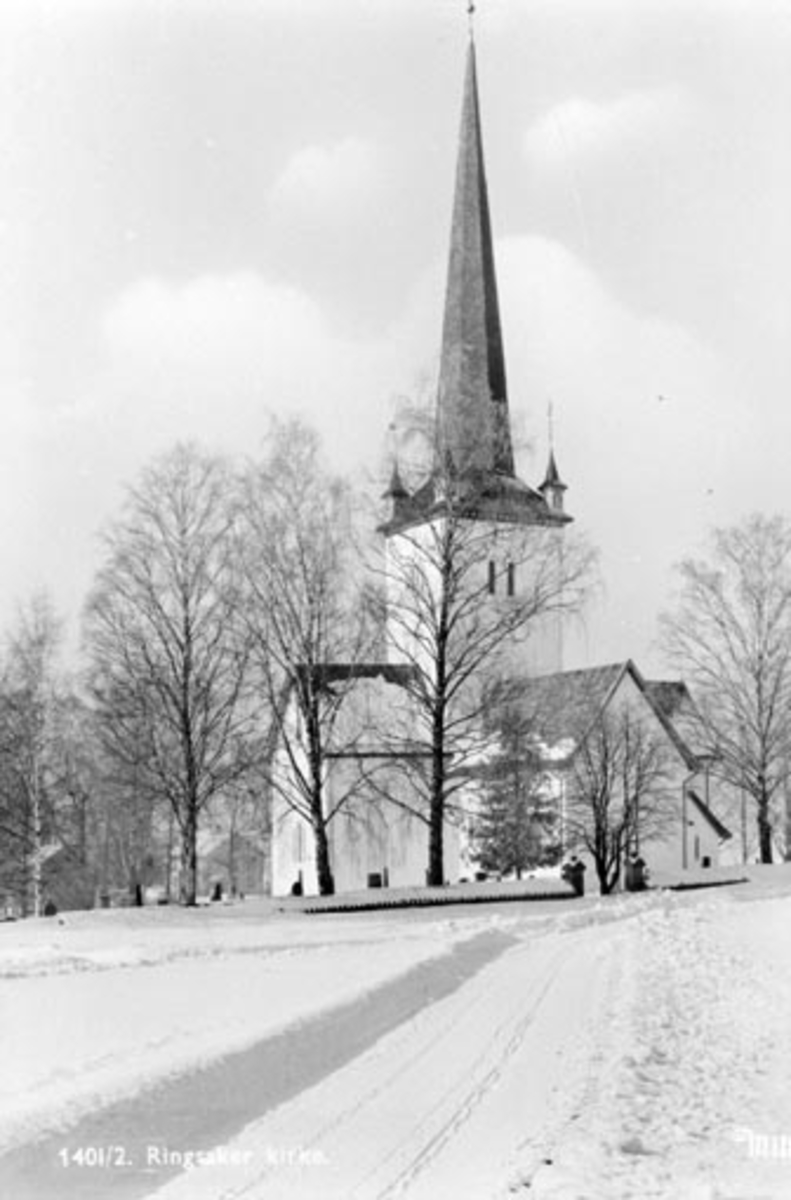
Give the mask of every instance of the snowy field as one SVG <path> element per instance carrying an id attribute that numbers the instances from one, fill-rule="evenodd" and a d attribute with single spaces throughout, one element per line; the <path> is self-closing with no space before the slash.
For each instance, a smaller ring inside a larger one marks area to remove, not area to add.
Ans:
<path id="1" fill-rule="evenodd" d="M 189 911 L 161 908 L 90 913 L 0 925 L 0 1196 L 18 1200 L 157 1196 L 157 1200 L 430 1197 L 434 1200 L 484 1200 L 519 1195 L 555 1200 L 661 1197 L 667 1200 L 784 1200 L 791 1190 L 791 869 L 752 867 L 750 884 L 705 891 L 407 912 L 312 916 L 278 912 L 264 901 Z M 237 1091 L 233 1120 L 215 1141 L 192 1113 L 174 1124 L 174 1114 L 204 1075 L 218 1093 Z M 279 1099 L 264 1103 L 245 1070 L 269 1044 L 280 1048 L 273 1061 L 292 1081 Z M 116 1120 L 98 1140 L 96 1118 L 120 1103 Z M 326 1070 L 316 1052 L 316 1035 L 329 1045 Z"/>

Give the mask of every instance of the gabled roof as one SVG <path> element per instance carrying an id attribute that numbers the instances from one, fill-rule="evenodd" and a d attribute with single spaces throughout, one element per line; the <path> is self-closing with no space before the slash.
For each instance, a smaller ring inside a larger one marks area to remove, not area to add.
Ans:
<path id="1" fill-rule="evenodd" d="M 647 684 L 631 659 L 624 662 L 531 678 L 524 681 L 520 702 L 527 717 L 534 719 L 541 738 L 550 746 L 557 746 L 565 741 L 578 746 L 601 717 L 626 676 L 630 677 L 643 695 L 686 765 L 692 770 L 697 764 L 697 760 L 657 697 L 668 698 L 678 685 L 661 683 Z"/>
<path id="2" fill-rule="evenodd" d="M 543 741 L 552 746 L 569 739 L 580 740 L 598 718 L 623 675 L 626 664 L 616 663 L 603 666 L 557 673 L 525 679 L 519 688 L 519 701 L 523 714 L 535 723 Z"/>

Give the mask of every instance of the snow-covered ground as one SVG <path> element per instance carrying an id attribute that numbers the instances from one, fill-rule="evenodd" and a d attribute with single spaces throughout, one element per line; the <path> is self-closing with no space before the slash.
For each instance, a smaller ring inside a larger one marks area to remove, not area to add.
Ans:
<path id="1" fill-rule="evenodd" d="M 263 902 L 188 912 L 169 909 L 71 914 L 63 919 L 0 925 L 0 1149 L 9 1151 L 51 1128 L 72 1125 L 78 1136 L 80 1117 L 121 1096 L 145 1095 L 146 1088 L 280 1033 L 299 1057 L 301 1021 L 370 993 L 420 964 L 450 961 L 453 950 L 500 935 L 496 956 L 442 993 L 421 995 L 419 1009 L 341 1065 L 244 1126 L 173 1179 L 152 1171 L 137 1194 L 164 1200 L 415 1197 L 480 1200 L 521 1194 L 547 1200 L 788 1198 L 791 1187 L 791 871 L 782 867 L 752 871 L 751 884 L 725 889 L 441 911 L 315 917 L 277 913 Z M 168 1146 L 172 1162 L 190 1152 L 192 1146 Z M 103 1174 L 107 1197 L 113 1194 L 112 1172 Z"/>
<path id="2" fill-rule="evenodd" d="M 0 924 L 0 1027 L 3 1045 L 0 1072 L 0 1152 L 66 1119 L 70 1123 L 99 1105 L 133 1093 L 145 1085 L 253 1044 L 322 1009 L 338 1005 L 428 959 L 449 952 L 456 940 L 473 934 L 475 926 L 456 928 L 449 921 L 410 925 L 393 938 L 374 919 L 346 918 L 341 927 L 327 925 L 327 917 L 273 916 L 271 906 L 253 902 L 235 907 L 132 909 L 66 914 L 64 918 Z"/>

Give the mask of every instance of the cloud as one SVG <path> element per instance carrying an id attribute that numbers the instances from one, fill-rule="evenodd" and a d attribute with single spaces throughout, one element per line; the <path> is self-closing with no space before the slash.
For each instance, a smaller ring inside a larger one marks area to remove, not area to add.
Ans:
<path id="1" fill-rule="evenodd" d="M 143 367 L 203 374 L 221 371 L 234 375 L 252 352 L 261 357 L 274 356 L 280 361 L 302 345 L 322 336 L 323 318 L 316 304 L 296 288 L 271 285 L 252 272 L 241 272 L 225 276 L 206 275 L 182 282 L 155 277 L 137 281 L 114 299 L 103 319 L 103 333 L 111 355 L 131 356 Z"/>
<path id="2" fill-rule="evenodd" d="M 377 413 L 376 388 L 385 389 L 388 353 L 381 341 L 346 338 L 335 330 L 318 304 L 305 291 L 246 272 L 226 276 L 208 275 L 184 282 L 155 279 L 142 280 L 118 296 L 106 314 L 103 325 L 108 357 L 108 378 L 93 402 L 103 405 L 109 392 L 123 420 L 136 413 L 135 424 L 146 423 L 145 442 L 191 436 L 236 451 L 253 451 L 265 430 L 267 411 L 302 413 L 322 432 L 330 451 L 346 469 L 355 462 L 355 432 L 369 441 Z"/>
<path id="3" fill-rule="evenodd" d="M 142 466 L 180 440 L 193 440 L 210 450 L 237 456 L 257 454 L 271 414 L 300 415 L 318 429 L 333 467 L 357 477 L 378 468 L 389 416 L 390 394 L 403 386 L 398 367 L 398 339 L 352 339 L 338 334 L 320 306 L 304 291 L 268 280 L 252 271 L 228 275 L 208 274 L 181 282 L 160 276 L 141 279 L 115 296 L 95 330 L 103 361 L 95 378 L 75 401 L 46 409 L 37 408 L 23 392 L 0 387 L 0 492 L 8 518 L 0 532 L 0 553 L 8 586 L 0 601 L 0 629 L 13 619 L 13 604 L 39 586 L 51 587 L 57 607 L 75 618 L 99 563 L 98 529 L 119 510 L 126 485 L 135 483 Z"/>
<path id="4" fill-rule="evenodd" d="M 606 588 L 604 606 L 594 615 L 592 639 L 596 660 L 642 654 L 654 635 L 654 616 L 669 594 L 672 564 L 693 550 L 709 526 L 736 521 L 757 504 L 771 503 L 766 474 L 765 446 L 746 399 L 718 354 L 682 325 L 625 306 L 578 257 L 550 239 L 523 237 L 498 241 L 497 252 L 512 410 L 537 450 L 522 466 L 528 483 L 537 484 L 544 469 L 547 449 L 547 403 L 553 401 L 557 460 L 568 487 L 568 509 L 601 547 Z"/>
<path id="5" fill-rule="evenodd" d="M 140 280 L 114 297 L 98 329 L 104 349 L 104 368 L 78 404 L 41 414 L 32 425 L 21 401 L 12 426 L 6 410 L 0 444 L 16 447 L 7 464 L 33 462 L 31 476 L 18 479 L 17 520 L 4 528 L 3 561 L 11 565 L 15 595 L 43 565 L 59 604 L 75 613 L 97 566 L 96 529 L 120 504 L 123 484 L 133 482 L 143 464 L 181 438 L 234 454 L 255 454 L 271 413 L 300 413 L 318 429 L 334 467 L 353 475 L 378 469 L 395 393 L 414 393 L 416 376 L 428 367 L 432 395 L 440 336 L 443 263 L 437 260 L 417 283 L 396 325 L 381 335 L 353 339 L 341 333 L 311 294 L 250 272 L 204 275 L 182 282 L 158 276 Z M 522 455 L 522 475 L 536 485 L 546 464 L 546 402 L 554 401 L 557 456 L 567 484 L 569 510 L 602 548 L 607 602 L 591 616 L 591 643 L 595 660 L 635 654 L 641 661 L 670 582 L 670 564 L 693 548 L 708 524 L 731 522 L 756 503 L 756 491 L 770 504 L 764 479 L 783 480 L 783 469 L 760 454 L 753 421 L 715 355 L 682 327 L 626 308 L 575 255 L 546 238 L 510 238 L 496 243 L 513 421 L 535 446 L 533 457 Z"/>
<path id="6" fill-rule="evenodd" d="M 530 125 L 524 134 L 523 149 L 528 158 L 540 165 L 553 168 L 566 165 L 569 161 L 586 162 L 642 144 L 649 144 L 675 130 L 690 111 L 689 97 L 680 87 L 670 86 L 658 89 L 628 92 L 610 101 L 596 101 L 583 97 L 572 97 L 555 106 Z"/>
<path id="7" fill-rule="evenodd" d="M 358 137 L 350 136 L 333 143 L 301 147 L 288 161 L 275 181 L 270 196 L 271 207 L 276 216 L 287 216 L 292 222 L 295 217 L 347 222 L 354 219 L 366 209 L 383 185 L 384 168 L 381 154 L 374 145 Z"/>

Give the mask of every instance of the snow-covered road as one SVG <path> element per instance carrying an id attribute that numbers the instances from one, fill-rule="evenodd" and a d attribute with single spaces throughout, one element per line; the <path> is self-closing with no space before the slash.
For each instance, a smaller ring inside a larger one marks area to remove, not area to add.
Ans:
<path id="1" fill-rule="evenodd" d="M 81 1113 L 125 1093 L 136 1115 L 159 1114 L 135 1150 L 135 1170 L 49 1163 L 48 1190 L 14 1192 L 27 1198 L 149 1196 L 158 1200 L 383 1199 L 484 1200 L 524 1194 L 544 1200 L 791 1198 L 791 899 L 780 890 L 747 888 L 689 895 L 659 894 L 557 906 L 462 910 L 420 918 L 404 915 L 251 920 L 244 916 L 173 918 L 181 927 L 152 929 L 150 917 L 117 917 L 113 965 L 101 959 L 108 949 L 86 919 L 58 933 L 58 946 L 0 944 L 0 1007 L 5 1031 L 29 1045 L 8 1045 L 15 1078 L 2 1075 L 6 1113 L 13 1117 L 15 1085 L 26 1124 L 9 1124 L 17 1139 L 52 1126 L 54 1106 L 78 1119 L 59 1143 L 51 1134 L 36 1153 L 56 1159 L 58 1144 L 74 1149 L 89 1126 Z M 234 1120 L 198 1139 L 169 1118 L 169 1098 L 190 1096 L 190 1070 L 234 1050 L 219 1090 L 239 1087 Z M 88 1007 L 72 1039 L 67 1021 L 51 1040 L 52 1064 L 34 1050 L 34 1032 L 25 1021 L 25 984 L 34 984 L 42 999 L 27 1017 L 42 1020 L 45 993 L 76 1017 L 76 1001 Z M 280 1095 L 249 1085 L 260 1060 L 287 1065 L 293 1084 Z M 127 1025 L 91 1020 L 91 997 L 111 997 L 114 978 Z M 318 1062 L 311 1027 L 331 1042 L 326 1063 Z M 279 1058 L 254 1058 L 276 1035 Z M 5 1174 L 0 1157 L 0 1189 L 21 1175 Z M 123 1143 L 123 1129 L 113 1128 L 112 1144 Z M 161 1083 L 156 1103 L 146 1086 Z"/>
<path id="2" fill-rule="evenodd" d="M 525 1185 L 550 1153 L 558 1133 L 571 1122 L 583 1097 L 594 1087 L 598 1060 L 597 1035 L 617 987 L 623 928 L 610 925 L 600 936 L 552 934 L 520 942 L 456 991 L 383 1039 L 353 1063 L 245 1130 L 230 1148 L 245 1166 L 200 1169 L 157 1192 L 157 1200 L 214 1200 L 219 1196 L 323 1197 L 353 1200 L 407 1196 L 419 1200 L 442 1197 L 488 1197 L 507 1185 Z"/>

